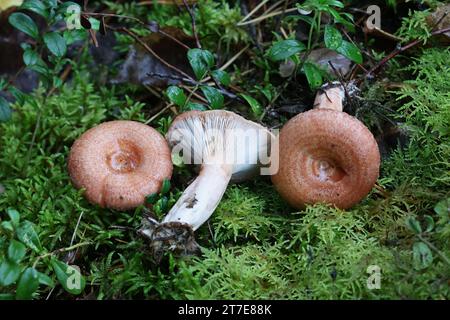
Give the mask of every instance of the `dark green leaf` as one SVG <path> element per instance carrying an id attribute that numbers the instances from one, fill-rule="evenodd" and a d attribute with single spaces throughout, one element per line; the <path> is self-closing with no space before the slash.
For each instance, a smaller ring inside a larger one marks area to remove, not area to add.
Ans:
<path id="1" fill-rule="evenodd" d="M 324 39 L 326 47 L 330 49 L 335 50 L 341 46 L 342 42 L 343 41 L 342 36 L 339 31 L 335 28 L 327 25 L 325 28 Z"/>
<path id="2" fill-rule="evenodd" d="M 450 197 L 439 202 L 434 208 L 434 210 L 444 222 L 450 220 Z"/>
<path id="3" fill-rule="evenodd" d="M 307 80 L 311 89 L 313 89 L 313 90 L 318 88 L 322 85 L 323 81 L 321 71 L 316 65 L 312 63 L 306 62 L 303 67 L 303 70 L 307 78 Z"/>
<path id="4" fill-rule="evenodd" d="M 204 111 L 208 109 L 203 104 L 192 102 L 188 102 L 186 106 L 187 111 L 188 110 L 191 110 Z"/>
<path id="5" fill-rule="evenodd" d="M 7 211 L 7 213 L 11 221 L 11 222 L 14 226 L 18 226 L 20 221 L 20 215 L 18 211 L 14 209 L 10 208 L 8 208 Z"/>
<path id="6" fill-rule="evenodd" d="M 38 236 L 34 228 L 34 225 L 29 221 L 23 221 L 17 229 L 16 232 L 18 239 L 34 251 L 39 253 L 42 249 L 40 241 Z"/>
<path id="7" fill-rule="evenodd" d="M 257 100 L 250 96 L 245 94 L 241 94 L 241 98 L 242 96 L 247 102 L 250 106 L 254 115 L 258 117 L 259 116 L 262 114 L 263 110 L 262 106 L 260 104 Z"/>
<path id="8" fill-rule="evenodd" d="M 5 122 L 11 119 L 12 113 L 12 111 L 7 100 L 0 96 L 0 123 L 3 122 Z"/>
<path id="9" fill-rule="evenodd" d="M 426 232 L 431 232 L 434 228 L 435 225 L 434 220 L 431 216 L 427 215 L 424 217 L 424 221 L 425 220 L 427 225 L 426 230 Z"/>
<path id="10" fill-rule="evenodd" d="M 201 80 L 214 65 L 214 57 L 212 53 L 208 51 L 195 48 L 188 51 L 188 59 L 193 70 L 198 80 Z"/>
<path id="11" fill-rule="evenodd" d="M 39 35 L 38 27 L 37 26 L 33 20 L 27 15 L 23 13 L 16 13 L 18 12 L 10 14 L 9 19 L 8 18 L 9 23 L 17 29 L 30 36 L 35 39 L 37 39 Z"/>
<path id="12" fill-rule="evenodd" d="M 25 65 L 29 66 L 34 65 L 38 62 L 39 58 L 39 56 L 37 52 L 35 50 L 31 49 L 28 49 L 24 51 L 23 58 Z"/>
<path id="13" fill-rule="evenodd" d="M 65 263 L 60 261 L 55 258 L 52 258 L 51 263 L 54 271 L 59 282 L 66 291 L 72 294 L 77 295 L 81 293 L 84 289 L 85 285 L 85 281 L 84 276 L 80 273 L 78 269 L 73 266 L 70 266 Z"/>
<path id="14" fill-rule="evenodd" d="M 13 241 L 12 239 L 8 248 L 8 256 L 11 261 L 13 261 L 17 263 L 21 261 L 25 255 L 26 251 L 26 246 L 22 243 L 18 241 L 13 239 Z"/>
<path id="15" fill-rule="evenodd" d="M 9 221 L 2 221 L 0 225 L 2 228 L 4 230 L 12 232 L 14 231 L 14 228 L 11 222 Z"/>
<path id="16" fill-rule="evenodd" d="M 224 101 L 224 96 L 216 89 L 212 87 L 208 86 L 202 86 L 201 89 L 203 93 L 208 101 L 212 109 L 219 109 L 223 107 Z"/>
<path id="17" fill-rule="evenodd" d="M 39 272 L 38 273 L 38 279 L 40 284 L 50 287 L 54 287 L 54 283 L 52 279 L 47 275 L 43 273 Z"/>
<path id="18" fill-rule="evenodd" d="M 48 18 L 48 13 L 47 9 L 45 5 L 42 1 L 38 0 L 25 0 L 21 6 L 21 9 L 26 9 L 31 11 L 39 15 L 40 15 L 46 19 Z"/>
<path id="19" fill-rule="evenodd" d="M 431 265 L 431 264 L 433 260 L 433 256 L 429 246 L 422 242 L 418 242 L 413 245 L 413 256 L 414 266 L 417 270 L 421 270 L 426 268 Z"/>
<path id="20" fill-rule="evenodd" d="M 422 233 L 422 229 L 419 222 L 415 217 L 411 216 L 412 217 L 407 218 L 407 227 L 416 234 L 418 234 Z"/>
<path id="21" fill-rule="evenodd" d="M 359 64 L 363 63 L 363 58 L 361 52 L 358 47 L 354 45 L 354 44 L 347 41 L 343 40 L 340 47 L 336 49 L 336 51 L 351 60 Z"/>
<path id="22" fill-rule="evenodd" d="M 171 86 L 167 88 L 166 93 L 170 101 L 174 104 L 178 106 L 182 107 L 185 105 L 187 98 L 183 90 L 180 88 L 176 86 Z"/>
<path id="23" fill-rule="evenodd" d="M 0 265 L 0 285 L 2 286 L 6 286 L 10 285 L 16 281 L 19 278 L 20 274 L 20 268 L 18 264 L 14 262 L 4 259 Z"/>
<path id="24" fill-rule="evenodd" d="M 162 194 L 166 194 L 170 190 L 171 184 L 169 179 L 164 179 L 162 185 L 160 193 Z"/>
<path id="25" fill-rule="evenodd" d="M 55 32 L 49 32 L 51 33 L 46 33 L 43 38 L 46 45 L 50 52 L 54 54 L 55 56 L 60 57 L 64 56 L 66 52 L 67 48 L 65 40 L 61 35 Z"/>
<path id="26" fill-rule="evenodd" d="M 154 204 L 157 200 L 159 195 L 157 194 L 159 193 L 155 193 L 148 195 L 146 198 L 146 203 L 149 204 Z"/>
<path id="27" fill-rule="evenodd" d="M 30 267 L 25 270 L 19 280 L 16 291 L 16 299 L 23 300 L 28 300 L 32 299 L 33 292 L 35 293 L 39 286 L 39 281 L 37 271 L 33 268 Z"/>
<path id="28" fill-rule="evenodd" d="M 287 59 L 293 55 L 305 50 L 305 46 L 300 42 L 296 40 L 284 40 L 274 43 L 267 53 L 268 58 L 274 61 L 278 61 Z"/>
<path id="29" fill-rule="evenodd" d="M 14 300 L 15 298 L 14 294 L 4 293 L 0 293 L 0 301 L 5 300 Z"/>
<path id="30" fill-rule="evenodd" d="M 231 79 L 228 73 L 224 71 L 220 70 L 215 70 L 211 72 L 211 74 L 215 80 L 225 86 L 229 86 L 231 82 Z"/>

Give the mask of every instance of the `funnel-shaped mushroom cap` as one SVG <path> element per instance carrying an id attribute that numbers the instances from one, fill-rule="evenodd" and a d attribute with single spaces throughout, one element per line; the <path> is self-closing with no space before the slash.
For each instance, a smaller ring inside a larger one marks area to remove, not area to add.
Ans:
<path id="1" fill-rule="evenodd" d="M 329 203 L 341 208 L 348 208 L 357 203 L 370 192 L 379 175 L 380 157 L 377 144 L 371 132 L 357 119 L 343 112 L 323 109 L 317 109 L 300 114 L 289 121 L 281 131 L 280 136 L 280 149 L 279 170 L 277 174 L 272 176 L 272 180 L 280 194 L 294 207 L 301 208 L 306 204 L 319 203 Z"/>
<path id="2" fill-rule="evenodd" d="M 183 113 L 175 119 L 167 134 L 167 138 L 172 148 L 172 153 L 181 153 L 185 164 L 207 164 L 220 165 L 224 164 L 231 165 L 233 181 L 243 180 L 249 177 L 261 164 L 268 165 L 270 161 L 270 150 L 272 135 L 268 129 L 256 123 L 250 121 L 232 112 L 221 110 L 214 110 L 210 111 L 191 111 Z"/>
<path id="3" fill-rule="evenodd" d="M 172 173 L 172 166 L 170 150 L 163 136 L 154 129 L 141 123 L 132 121 L 110 121 L 97 126 L 85 132 L 72 146 L 68 161 L 69 173 L 74 184 L 78 188 L 86 189 L 85 196 L 91 202 L 101 206 L 121 210 L 127 210 L 143 204 L 146 196 L 158 192 L 165 178 L 170 178 Z"/>

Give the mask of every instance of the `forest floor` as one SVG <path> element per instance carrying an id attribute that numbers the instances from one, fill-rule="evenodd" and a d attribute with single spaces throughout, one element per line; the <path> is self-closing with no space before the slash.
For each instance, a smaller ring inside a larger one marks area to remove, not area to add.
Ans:
<path id="1" fill-rule="evenodd" d="M 302 1 L 223 1 L 201 0 L 166 4 L 162 1 L 90 1 L 83 12 L 80 29 L 66 29 L 73 16 L 67 13 L 67 4 L 55 1 L 25 1 L 28 7 L 6 9 L 8 1 L 0 1 L 0 298 L 81 299 L 450 299 L 450 63 L 448 5 L 435 1 L 343 1 L 314 0 Z M 292 117 L 311 108 L 315 93 L 322 83 L 336 79 L 354 89 L 343 110 L 361 120 L 376 137 L 382 157 L 380 177 L 370 194 L 348 211 L 321 204 L 309 205 L 303 210 L 292 209 L 278 194 L 267 176 L 242 183 L 230 185 L 214 214 L 195 234 L 202 251 L 198 256 L 179 257 L 167 253 L 159 264 L 153 260 L 146 240 L 138 232 L 144 214 L 162 218 L 196 174 L 193 167 L 175 163 L 170 190 L 152 205 L 125 212 L 106 209 L 90 204 L 72 184 L 67 169 L 67 157 L 73 143 L 85 130 L 108 120 L 123 119 L 145 122 L 165 134 L 176 114 L 193 109 L 228 109 L 272 129 L 279 129 Z M 216 81 L 207 80 L 187 57 L 187 46 L 207 54 L 205 70 Z M 367 30 L 368 5 L 377 5 L 381 10 L 381 28 Z M 67 285 L 67 264 L 78 268 L 81 284 L 80 290 Z M 20 11 L 30 17 L 36 28 L 20 15 L 12 28 L 10 16 Z"/>

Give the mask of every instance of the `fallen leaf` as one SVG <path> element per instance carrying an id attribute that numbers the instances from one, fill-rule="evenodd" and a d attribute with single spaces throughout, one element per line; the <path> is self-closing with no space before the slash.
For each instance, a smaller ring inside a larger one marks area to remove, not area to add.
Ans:
<path id="1" fill-rule="evenodd" d="M 427 16 L 426 20 L 429 26 L 435 30 L 444 29 L 450 27 L 450 4 L 446 4 L 448 5 L 443 5 L 437 8 L 434 12 Z M 443 43 L 448 44 L 450 43 L 450 31 L 443 34 L 438 37 Z"/>
<path id="2" fill-rule="evenodd" d="M 350 70 L 352 62 L 348 59 L 342 55 L 336 52 L 326 48 L 321 48 L 319 49 L 312 50 L 308 57 L 308 60 L 313 62 L 317 64 L 328 71 L 329 73 L 334 75 L 335 73 L 330 64 L 331 63 L 338 72 L 344 77 Z"/>
<path id="3" fill-rule="evenodd" d="M 112 83 L 129 83 L 164 87 L 170 85 L 175 85 L 181 82 L 180 80 L 183 76 L 174 70 L 164 64 L 148 51 L 141 44 L 136 44 L 131 47 L 126 59 L 122 65 L 117 78 L 112 80 Z M 142 39 L 156 54 L 166 62 L 193 77 L 193 73 L 187 58 L 187 49 L 161 33 L 152 33 L 151 35 Z M 172 36 L 189 47 L 195 47 L 195 40 L 177 28 L 168 27 L 160 29 L 161 31 Z"/>

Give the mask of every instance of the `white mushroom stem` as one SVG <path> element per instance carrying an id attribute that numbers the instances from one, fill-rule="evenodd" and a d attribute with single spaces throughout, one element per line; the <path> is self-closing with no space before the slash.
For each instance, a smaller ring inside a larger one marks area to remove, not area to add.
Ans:
<path id="1" fill-rule="evenodd" d="M 329 109 L 337 111 L 343 111 L 343 101 L 345 96 L 345 92 L 343 86 L 339 84 L 331 84 L 325 85 L 322 89 L 317 92 L 316 97 L 314 103 L 314 109 Z"/>
<path id="2" fill-rule="evenodd" d="M 164 223 L 171 222 L 182 222 L 190 225 L 194 231 L 200 227 L 211 216 L 218 205 L 227 187 L 232 175 L 232 165 L 224 164 L 205 164 L 202 167 L 198 177 L 191 183 L 165 217 L 162 222 Z"/>

